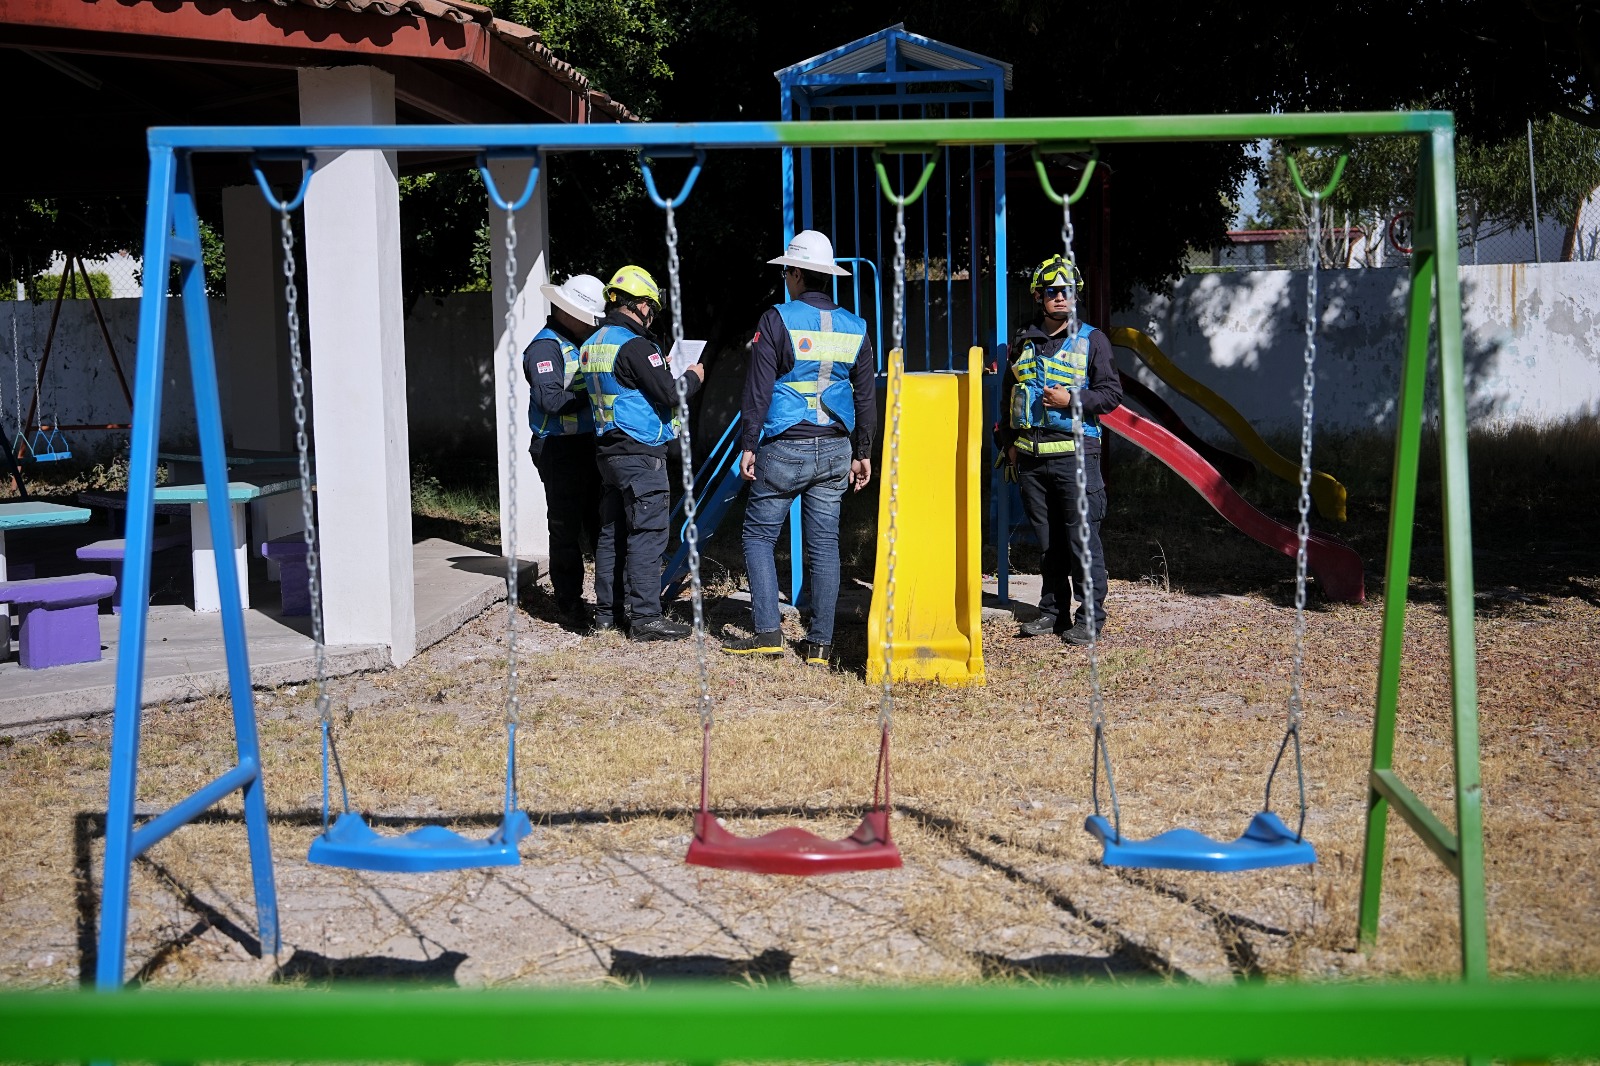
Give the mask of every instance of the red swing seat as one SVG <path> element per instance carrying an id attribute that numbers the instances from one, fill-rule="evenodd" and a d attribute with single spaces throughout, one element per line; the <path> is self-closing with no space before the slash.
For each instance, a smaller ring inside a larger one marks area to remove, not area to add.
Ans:
<path id="1" fill-rule="evenodd" d="M 694 834 L 685 861 L 690 864 L 764 874 L 805 875 L 898 868 L 902 866 L 900 852 L 889 836 L 889 811 L 882 809 L 868 812 L 854 832 L 843 839 L 831 840 L 797 827 L 783 827 L 755 837 L 741 837 L 729 831 L 709 812 L 696 813 Z"/>
<path id="2" fill-rule="evenodd" d="M 890 834 L 888 731 L 882 732 L 873 809 L 867 812 L 853 834 L 833 841 L 797 827 L 783 827 L 755 837 L 741 837 L 725 828 L 708 809 L 709 780 L 709 728 L 703 734 L 701 804 L 694 821 L 694 835 L 684 861 L 689 864 L 763 874 L 808 875 L 899 868 L 904 864 Z M 880 806 L 878 785 L 882 787 Z"/>

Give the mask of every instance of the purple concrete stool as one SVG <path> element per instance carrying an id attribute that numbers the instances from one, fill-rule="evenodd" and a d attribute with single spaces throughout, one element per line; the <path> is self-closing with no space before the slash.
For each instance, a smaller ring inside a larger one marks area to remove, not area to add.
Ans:
<path id="1" fill-rule="evenodd" d="M 262 556 L 278 564 L 279 569 L 283 616 L 304 616 L 310 614 L 309 568 L 307 562 L 307 547 L 302 532 L 263 542 L 260 549 Z"/>
<path id="2" fill-rule="evenodd" d="M 30 670 L 75 663 L 100 661 L 101 655 L 98 615 L 98 602 L 113 594 L 117 583 L 115 578 L 97 573 L 0 582 L 0 602 L 10 602 L 20 615 L 20 665 Z"/>
<path id="3" fill-rule="evenodd" d="M 102 564 L 95 569 L 109 574 L 117 583 L 112 599 L 112 613 L 120 613 L 122 593 L 120 578 L 126 552 L 126 541 L 122 539 L 107 539 L 94 542 L 76 550 L 76 556 L 81 561 L 93 564 Z M 151 554 L 189 543 L 188 531 L 165 532 L 158 530 L 152 533 Z"/>

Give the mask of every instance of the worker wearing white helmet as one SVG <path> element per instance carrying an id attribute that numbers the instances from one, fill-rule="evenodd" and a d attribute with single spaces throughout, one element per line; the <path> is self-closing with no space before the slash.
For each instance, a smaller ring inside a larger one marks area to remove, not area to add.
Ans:
<path id="1" fill-rule="evenodd" d="M 782 255 L 768 262 L 782 267 L 787 301 L 766 311 L 758 324 L 742 400 L 743 448 L 741 474 L 751 484 L 743 528 L 743 544 L 752 602 L 752 636 L 727 642 L 722 649 L 732 655 L 783 656 L 774 547 L 794 499 L 801 498 L 807 590 L 813 611 L 800 655 L 808 665 L 826 668 L 831 662 L 835 608 L 840 581 L 838 535 L 841 500 L 848 489 L 862 490 L 870 481 L 875 422 L 876 357 L 863 320 L 831 300 L 832 278 L 849 274 L 836 262 L 831 241 L 819 231 L 798 232 Z"/>
<path id="2" fill-rule="evenodd" d="M 523 353 L 523 370 L 530 387 L 529 422 L 532 433 L 530 453 L 544 485 L 549 536 L 550 575 L 561 625 L 586 632 L 593 620 L 583 597 L 585 551 L 594 554 L 600 529 L 602 488 L 596 467 L 594 423 L 579 358 L 579 345 L 590 335 L 606 308 L 601 280 L 581 273 L 558 285 L 544 284 L 540 290 L 551 306 L 547 321 Z"/>

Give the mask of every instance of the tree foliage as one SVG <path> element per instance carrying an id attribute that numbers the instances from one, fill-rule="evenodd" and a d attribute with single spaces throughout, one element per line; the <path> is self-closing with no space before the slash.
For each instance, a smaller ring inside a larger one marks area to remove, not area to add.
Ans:
<path id="1" fill-rule="evenodd" d="M 1540 216 L 1570 221 L 1600 183 L 1600 133 L 1562 117 L 1550 116 L 1532 125 L 1534 175 L 1530 175 L 1526 127 L 1507 137 L 1490 140 L 1464 133 L 1457 142 L 1456 179 L 1461 239 L 1471 242 L 1534 224 L 1533 205 L 1536 190 Z M 1327 203 L 1331 218 L 1352 217 L 1374 238 L 1381 237 L 1391 217 L 1409 210 L 1415 194 L 1417 146 L 1411 139 L 1375 138 L 1354 140 L 1343 176 Z M 1303 229 L 1307 224 L 1307 204 L 1291 182 L 1282 145 L 1272 145 L 1260 185 L 1258 213 L 1246 222 L 1250 228 Z M 1309 185 L 1313 175 L 1328 175 L 1336 153 L 1327 149 L 1301 149 L 1295 157 Z"/>
<path id="2" fill-rule="evenodd" d="M 636 113 L 649 118 L 659 107 L 659 88 L 673 77 L 664 52 L 676 39 L 680 27 L 674 20 L 676 6 L 654 0 L 488 0 L 498 16 L 539 30 L 544 44 L 582 71 L 596 87 L 627 104 Z"/>

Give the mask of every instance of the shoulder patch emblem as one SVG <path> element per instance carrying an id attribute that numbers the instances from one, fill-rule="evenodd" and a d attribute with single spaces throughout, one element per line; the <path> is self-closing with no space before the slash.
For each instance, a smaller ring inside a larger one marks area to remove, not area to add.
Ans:
<path id="1" fill-rule="evenodd" d="M 539 361 L 536 365 L 536 372 L 543 374 L 553 373 L 553 362 L 549 360 Z"/>
<path id="2" fill-rule="evenodd" d="M 661 367 L 663 364 L 662 356 L 658 353 L 652 353 L 649 357 L 649 364 L 655 367 Z"/>

